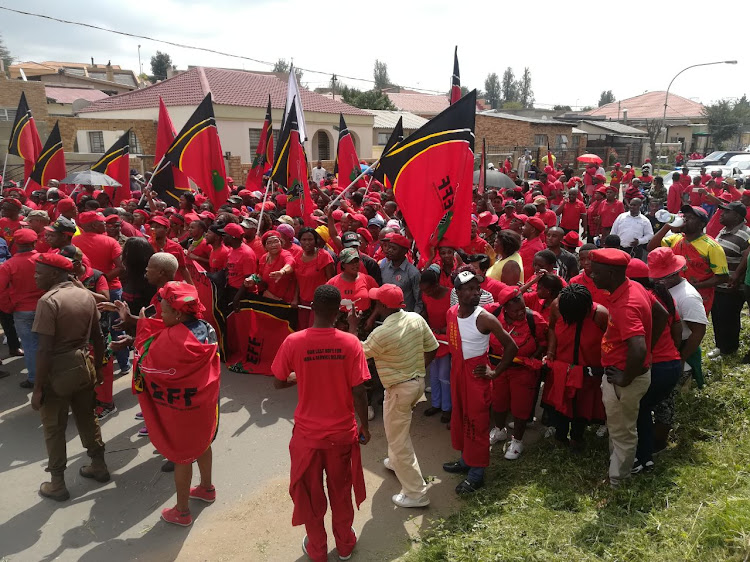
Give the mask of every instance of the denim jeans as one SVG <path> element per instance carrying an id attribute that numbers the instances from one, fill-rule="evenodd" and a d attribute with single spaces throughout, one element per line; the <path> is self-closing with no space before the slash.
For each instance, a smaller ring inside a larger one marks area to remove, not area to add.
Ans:
<path id="1" fill-rule="evenodd" d="M 38 345 L 38 335 L 32 331 L 35 315 L 35 311 L 17 311 L 13 313 L 13 318 L 17 333 L 24 351 L 24 360 L 28 373 L 28 380 L 34 383 L 36 371 L 36 364 Z"/>
<path id="2" fill-rule="evenodd" d="M 431 392 L 431 406 L 439 408 L 444 412 L 451 411 L 451 401 L 450 378 L 451 363 L 450 354 L 434 359 L 428 367 L 430 380 Z"/>
<path id="3" fill-rule="evenodd" d="M 469 468 L 467 479 L 470 482 L 474 484 L 483 482 L 484 480 L 485 467 L 471 467 L 465 463 L 465 462 L 462 456 L 459 461 L 462 467 Z"/>
<path id="4" fill-rule="evenodd" d="M 654 446 L 652 412 L 655 406 L 670 396 L 682 373 L 681 363 L 678 359 L 672 361 L 660 362 L 652 364 L 651 373 L 651 383 L 646 393 L 641 399 L 637 422 L 638 440 L 636 451 L 636 457 L 642 464 L 652 460 Z"/>
<path id="5" fill-rule="evenodd" d="M 13 313 L 0 312 L 0 323 L 7 338 L 7 343 L 8 347 L 11 352 L 17 352 L 21 345 L 18 338 L 13 319 Z"/>
<path id="6" fill-rule="evenodd" d="M 130 348 L 125 349 L 117 352 L 114 355 L 121 370 L 126 371 L 130 369 Z M 111 311 L 109 319 L 110 333 L 114 341 L 116 339 L 121 335 L 125 334 L 125 332 L 112 329 L 113 324 L 119 321 L 119 314 Z M 122 289 L 110 289 L 110 296 L 111 302 L 122 299 Z"/>

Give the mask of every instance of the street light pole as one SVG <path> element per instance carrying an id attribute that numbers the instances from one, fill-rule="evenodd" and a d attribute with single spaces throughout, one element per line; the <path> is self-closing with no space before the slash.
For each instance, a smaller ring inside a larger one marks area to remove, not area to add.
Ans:
<path id="1" fill-rule="evenodd" d="M 669 91 L 674 80 L 681 74 L 685 71 L 692 68 L 703 66 L 713 65 L 720 64 L 737 64 L 737 60 L 732 60 L 730 61 L 719 61 L 706 63 L 702 63 L 689 66 L 685 68 L 680 71 L 674 76 L 670 82 L 666 92 L 664 107 L 664 111 L 663 116 L 662 123 L 665 123 L 666 119 L 666 114 L 668 105 L 668 101 Z"/>
<path id="2" fill-rule="evenodd" d="M 143 74 L 143 69 L 141 59 L 141 46 L 139 43 L 138 48 L 139 67 L 140 74 Z"/>

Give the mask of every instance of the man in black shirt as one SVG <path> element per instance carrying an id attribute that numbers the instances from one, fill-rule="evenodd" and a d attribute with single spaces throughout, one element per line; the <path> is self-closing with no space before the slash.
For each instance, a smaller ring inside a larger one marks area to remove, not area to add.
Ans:
<path id="1" fill-rule="evenodd" d="M 567 282 L 579 273 L 579 266 L 575 255 L 563 249 L 561 245 L 564 235 L 563 229 L 559 227 L 550 227 L 547 231 L 546 238 L 547 244 L 547 248 L 554 253 L 557 259 L 556 265 L 558 269 L 558 275 Z"/>

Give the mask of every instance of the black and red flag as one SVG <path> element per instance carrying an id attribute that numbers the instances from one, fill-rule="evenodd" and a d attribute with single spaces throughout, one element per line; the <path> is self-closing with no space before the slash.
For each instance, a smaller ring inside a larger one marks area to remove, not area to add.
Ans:
<path id="1" fill-rule="evenodd" d="M 400 116 L 398 121 L 381 153 L 381 157 L 387 154 L 397 145 L 402 142 L 404 138 L 403 123 L 403 116 Z M 386 182 L 383 171 L 379 163 L 378 163 L 373 172 L 373 179 L 385 184 Z"/>
<path id="2" fill-rule="evenodd" d="M 479 195 L 484 194 L 486 187 L 486 141 L 483 137 L 482 146 L 482 151 L 480 159 L 480 163 L 478 183 L 478 191 Z"/>
<path id="3" fill-rule="evenodd" d="M 423 256 L 430 256 L 430 249 L 442 244 L 460 248 L 470 244 L 471 228 L 470 220 L 472 201 L 474 161 L 474 133 L 476 102 L 476 89 L 436 116 L 381 158 L 381 167 L 393 186 L 394 196 L 419 250 Z"/>
<path id="4" fill-rule="evenodd" d="M 47 186 L 50 180 L 60 180 L 66 177 L 66 165 L 62 141 L 59 129 L 59 122 L 56 122 L 38 158 L 30 175 L 31 181 L 40 186 Z"/>
<path id="5" fill-rule="evenodd" d="M 334 172 L 338 177 L 338 184 L 343 189 L 353 182 L 362 172 L 359 161 L 351 134 L 344 120 L 343 114 L 340 115 L 339 133 L 336 158 L 334 166 Z M 361 187 L 366 187 L 367 183 L 362 176 L 354 187 L 355 190 Z"/>
<path id="6" fill-rule="evenodd" d="M 225 203 L 228 197 L 228 192 L 224 159 L 214 114 L 211 93 L 209 92 L 177 136 L 165 154 L 165 158 L 194 181 L 217 209 Z"/>
<path id="7" fill-rule="evenodd" d="M 273 167 L 274 159 L 274 141 L 273 136 L 270 95 L 269 94 L 267 110 L 261 134 L 254 158 L 245 183 L 245 187 L 251 191 L 260 190 L 263 184 L 263 175 Z"/>
<path id="8" fill-rule="evenodd" d="M 129 150 L 130 134 L 131 130 L 129 129 L 117 140 L 91 169 L 107 175 L 121 184 L 121 186 L 116 188 L 109 186 L 103 186 L 104 191 L 109 195 L 110 199 L 114 206 L 118 206 L 122 200 L 130 199 L 131 195 L 130 184 L 130 175 Z"/>
<path id="9" fill-rule="evenodd" d="M 311 222 L 309 216 L 315 208 L 309 187 L 307 162 L 305 152 L 300 140 L 297 121 L 296 98 L 294 98 L 291 105 L 284 127 L 281 131 L 274 162 L 271 179 L 287 189 L 287 214 L 293 217 L 302 217 L 306 225 Z"/>
<path id="10" fill-rule="evenodd" d="M 18 156 L 24 159 L 24 181 L 28 178 L 38 157 L 42 150 L 42 145 L 35 122 L 30 110 L 24 93 L 22 92 L 12 129 L 8 147 L 8 153 Z"/>
<path id="11" fill-rule="evenodd" d="M 151 186 L 158 195 L 160 199 L 166 202 L 168 206 L 179 207 L 181 194 L 191 192 L 188 177 L 169 161 L 163 158 L 166 152 L 176 137 L 176 132 L 166 106 L 160 96 L 159 114 L 154 164 L 156 167 L 151 178 Z"/>
<path id="12" fill-rule="evenodd" d="M 452 78 L 451 84 L 450 101 L 451 105 L 457 102 L 461 97 L 461 89 L 459 67 L 457 55 L 457 45 L 454 52 L 454 62 Z"/>

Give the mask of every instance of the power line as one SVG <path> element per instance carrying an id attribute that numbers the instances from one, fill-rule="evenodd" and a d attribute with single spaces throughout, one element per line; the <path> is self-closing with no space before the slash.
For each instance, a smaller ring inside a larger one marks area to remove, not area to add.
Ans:
<path id="1" fill-rule="evenodd" d="M 35 13 L 11 8 L 4 6 L 0 6 L 0 9 L 21 15 L 35 17 L 65 24 L 79 26 L 137 39 L 141 39 L 164 44 L 176 47 L 200 51 L 227 57 L 251 61 L 257 63 L 273 67 L 275 63 L 237 54 L 229 53 L 207 48 L 199 47 L 127 32 L 110 29 L 92 24 L 59 18 L 43 14 Z M 367 79 L 335 73 L 337 78 L 343 78 L 362 82 L 375 83 L 374 79 Z M 294 67 L 305 72 L 330 76 L 334 73 L 299 67 Z M 441 94 L 445 94 L 446 92 L 410 86 L 401 86 L 403 88 Z"/>

